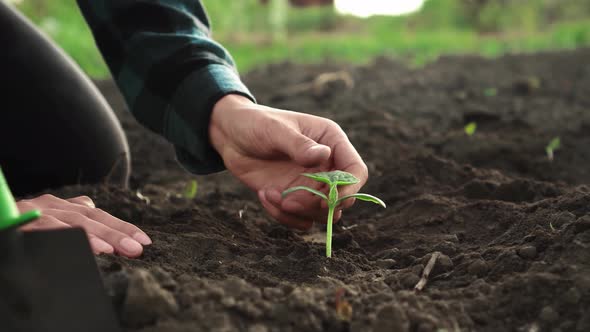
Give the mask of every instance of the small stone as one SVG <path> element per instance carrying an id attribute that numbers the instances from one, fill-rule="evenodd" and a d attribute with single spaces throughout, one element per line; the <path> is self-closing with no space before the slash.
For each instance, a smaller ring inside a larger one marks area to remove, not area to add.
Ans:
<path id="1" fill-rule="evenodd" d="M 566 292 L 564 293 L 562 297 L 563 301 L 571 305 L 574 305 L 578 303 L 582 297 L 580 292 L 575 288 L 571 288 Z"/>
<path id="2" fill-rule="evenodd" d="M 537 250 L 535 246 L 525 246 L 518 249 L 517 252 L 520 257 L 524 259 L 534 259 L 537 255 Z"/>
<path id="3" fill-rule="evenodd" d="M 160 267 L 156 267 L 152 269 L 151 268 L 151 272 L 155 278 L 161 286 L 161 287 L 170 291 L 174 291 L 176 289 L 177 285 L 176 281 L 175 281 L 169 273 Z"/>
<path id="4" fill-rule="evenodd" d="M 232 296 L 242 298 L 259 299 L 262 295 L 260 289 L 255 287 L 247 282 L 243 279 L 239 278 L 230 278 L 225 282 L 224 287 L 226 293 Z"/>
<path id="5" fill-rule="evenodd" d="M 436 262 L 433 270 L 433 274 L 436 275 L 443 273 L 445 273 L 453 269 L 454 264 L 449 256 L 442 254 L 440 254 Z"/>
<path id="6" fill-rule="evenodd" d="M 549 306 L 545 306 L 541 311 L 539 315 L 539 319 L 545 322 L 549 323 L 557 321 L 559 317 L 558 313 L 551 307 Z"/>
<path id="7" fill-rule="evenodd" d="M 381 260 L 377 260 L 376 263 L 379 267 L 386 269 L 388 269 L 392 267 L 396 264 L 396 261 L 393 259 L 379 259 Z"/>
<path id="8" fill-rule="evenodd" d="M 444 240 L 450 242 L 454 243 L 458 243 L 459 241 L 459 239 L 457 235 L 455 234 L 451 234 L 449 235 L 445 235 L 443 236 Z"/>
<path id="9" fill-rule="evenodd" d="M 400 277 L 400 282 L 403 287 L 406 288 L 411 289 L 409 288 L 414 288 L 417 283 L 419 282 L 420 278 L 418 275 L 412 272 L 409 272 Z"/>
<path id="10" fill-rule="evenodd" d="M 410 323 L 407 316 L 405 312 L 399 303 L 387 303 L 377 310 L 377 314 L 373 323 L 373 331 L 376 332 L 392 332 L 390 331 L 403 332 L 410 331 Z"/>
<path id="11" fill-rule="evenodd" d="M 265 326 L 261 324 L 257 324 L 253 325 L 248 328 L 248 332 L 268 332 L 268 328 Z"/>
<path id="12" fill-rule="evenodd" d="M 479 277 L 482 277 L 486 275 L 489 269 L 489 267 L 486 261 L 482 259 L 478 259 L 476 260 L 475 260 L 469 265 L 467 269 L 470 274 L 475 275 Z"/>
<path id="13" fill-rule="evenodd" d="M 417 275 L 421 275 L 424 270 L 426 264 L 418 264 L 411 267 L 410 270 Z"/>
<path id="14" fill-rule="evenodd" d="M 382 251 L 375 255 L 377 258 L 384 259 L 397 259 L 397 256 L 398 258 L 400 254 L 400 250 L 397 248 L 390 248 L 392 249 L 387 249 Z"/>
<path id="15" fill-rule="evenodd" d="M 439 243 L 435 246 L 432 248 L 436 251 L 438 251 L 447 255 L 455 255 L 457 252 L 457 246 L 455 243 L 448 241 L 444 241 Z"/>
<path id="16" fill-rule="evenodd" d="M 159 318 L 172 314 L 178 311 L 178 305 L 172 293 L 161 287 L 154 276 L 149 271 L 140 268 L 131 271 L 128 276 L 129 280 L 129 284 L 123 310 L 122 318 L 125 325 L 131 327 L 140 327 L 154 322 Z"/>
<path id="17" fill-rule="evenodd" d="M 284 293 L 281 289 L 273 287 L 267 287 L 262 289 L 262 294 L 265 299 L 277 301 L 278 298 L 283 297 Z"/>

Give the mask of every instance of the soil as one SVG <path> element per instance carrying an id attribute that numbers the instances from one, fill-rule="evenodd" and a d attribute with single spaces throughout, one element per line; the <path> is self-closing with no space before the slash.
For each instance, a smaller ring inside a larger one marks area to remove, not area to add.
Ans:
<path id="1" fill-rule="evenodd" d="M 339 122 L 368 164 L 371 176 L 363 191 L 381 197 L 388 205 L 387 209 L 359 201 L 335 227 L 333 259 L 324 258 L 324 245 L 312 239 L 322 237 L 321 226 L 308 235 L 285 228 L 266 215 L 256 196 L 226 173 L 200 177 L 189 175 L 177 163 L 168 143 L 135 124 L 111 81 L 97 83 L 121 118 L 133 153 L 132 189 L 97 186 L 76 186 L 53 191 L 60 195 L 87 194 L 95 198 L 98 206 L 145 229 L 155 241 L 140 259 L 131 260 L 113 256 L 101 256 L 96 259 L 124 330 L 133 331 L 590 331 L 590 91 L 590 48 L 572 51 L 506 56 L 496 59 L 467 56 L 444 57 L 423 68 L 413 69 L 400 62 L 382 58 L 364 66 L 328 63 L 320 65 L 279 64 L 257 69 L 244 78 L 262 104 L 325 116 Z M 423 291 L 413 290 L 434 252 L 438 257 Z M 544 149 L 548 142 L 559 135 L 562 145 L 551 162 Z M 193 200 L 181 196 L 190 180 L 198 180 L 199 192 Z M 462 128 L 474 120 L 479 128 L 469 137 Z M 316 78 L 330 72 L 341 72 L 322 82 Z"/>

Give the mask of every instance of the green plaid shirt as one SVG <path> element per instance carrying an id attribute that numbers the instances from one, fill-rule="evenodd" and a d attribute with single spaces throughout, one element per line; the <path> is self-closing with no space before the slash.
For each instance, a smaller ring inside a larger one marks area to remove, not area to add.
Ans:
<path id="1" fill-rule="evenodd" d="M 203 6 L 199 0 L 77 0 L 78 4 L 92 31 L 96 42 L 108 66 L 132 113 L 143 125 L 167 138 L 175 146 L 178 159 L 189 171 L 198 174 L 207 174 L 225 169 L 222 159 L 209 143 L 208 129 L 211 112 L 214 105 L 221 97 L 233 93 L 244 95 L 255 100 L 240 80 L 230 54 L 220 45 L 211 39 L 209 22 Z"/>

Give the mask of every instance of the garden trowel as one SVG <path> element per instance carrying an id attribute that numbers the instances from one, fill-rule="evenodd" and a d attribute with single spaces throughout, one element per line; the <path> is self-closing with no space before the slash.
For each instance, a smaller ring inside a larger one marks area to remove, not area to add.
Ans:
<path id="1" fill-rule="evenodd" d="M 34 210 L 20 214 L 0 167 L 0 323 L 0 331 L 7 332 L 19 331 L 101 332 L 120 331 L 112 306 L 105 292 L 96 264 L 84 231 L 77 229 L 31 232 L 20 232 L 17 228 L 40 217 L 40 211 Z"/>

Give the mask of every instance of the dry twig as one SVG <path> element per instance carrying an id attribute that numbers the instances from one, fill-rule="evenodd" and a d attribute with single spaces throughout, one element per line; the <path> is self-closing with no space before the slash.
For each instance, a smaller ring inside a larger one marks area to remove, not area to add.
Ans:
<path id="1" fill-rule="evenodd" d="M 436 261 L 440 255 L 442 253 L 438 252 L 434 252 L 431 257 L 423 271 L 421 279 L 419 281 L 414 288 L 417 291 L 422 291 L 425 286 L 426 286 L 428 279 L 429 276 L 435 265 Z"/>

